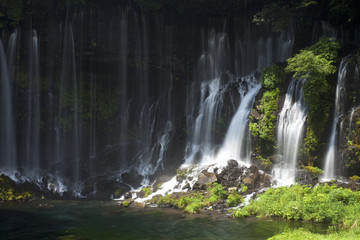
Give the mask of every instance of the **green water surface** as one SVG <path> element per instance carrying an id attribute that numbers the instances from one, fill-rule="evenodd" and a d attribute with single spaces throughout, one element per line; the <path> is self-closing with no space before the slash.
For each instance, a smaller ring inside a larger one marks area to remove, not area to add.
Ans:
<path id="1" fill-rule="evenodd" d="M 328 228 L 324 225 L 308 224 L 278 220 L 262 220 L 254 218 L 240 220 L 217 215 L 189 215 L 177 210 L 152 208 L 140 209 L 124 209 L 117 206 L 116 202 L 84 201 L 46 201 L 42 202 L 4 204 L 0 202 L 0 239 L 70 239 L 84 240 L 89 239 L 109 240 L 116 239 L 201 239 L 266 239 L 288 228 L 306 227 L 315 232 L 323 232 Z"/>

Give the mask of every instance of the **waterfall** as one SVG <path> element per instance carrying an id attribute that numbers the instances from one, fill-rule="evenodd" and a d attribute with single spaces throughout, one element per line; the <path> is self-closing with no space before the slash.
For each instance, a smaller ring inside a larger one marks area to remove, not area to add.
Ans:
<path id="1" fill-rule="evenodd" d="M 249 122 L 248 118 L 255 100 L 255 96 L 256 96 L 261 87 L 261 86 L 253 76 L 249 76 L 241 78 L 241 84 L 246 88 L 240 87 L 239 89 L 239 93 L 241 97 L 241 101 L 239 106 L 234 116 L 231 121 L 230 125 L 227 131 L 224 142 L 217 155 L 214 162 L 212 159 L 205 160 L 205 164 L 214 163 L 227 162 L 227 160 L 232 159 L 236 160 L 243 164 L 250 164 L 250 152 L 251 152 L 249 139 L 250 137 L 250 133 L 248 127 Z"/>
<path id="2" fill-rule="evenodd" d="M 344 96 L 345 82 L 347 70 L 348 62 L 348 58 L 346 57 L 341 60 L 341 61 L 338 73 L 336 92 L 335 101 L 335 105 L 333 121 L 331 131 L 331 135 L 326 155 L 324 165 L 324 174 L 321 180 L 330 180 L 336 178 L 335 172 L 337 156 L 337 127 L 338 122 L 344 113 L 344 108 L 342 102 Z"/>
<path id="3" fill-rule="evenodd" d="M 40 165 L 40 125 L 40 85 L 39 52 L 38 39 L 37 34 L 35 30 L 33 30 L 30 35 L 29 52 L 29 71 L 28 82 L 27 117 L 25 155 L 25 167 L 30 175 L 37 178 Z"/>
<path id="4" fill-rule="evenodd" d="M 349 131 L 351 131 L 352 127 L 353 114 L 354 114 L 356 107 L 353 107 L 351 110 L 349 122 Z"/>
<path id="5" fill-rule="evenodd" d="M 260 86 L 257 82 L 258 73 L 273 62 L 285 60 L 291 51 L 293 40 L 293 33 L 291 29 L 282 33 L 272 33 L 269 26 L 255 27 L 241 19 L 230 23 L 236 29 L 228 29 L 227 20 L 210 20 L 211 31 L 202 29 L 199 39 L 189 39 L 189 35 L 194 36 L 200 32 L 200 26 L 192 21 L 189 26 L 177 25 L 176 21 L 168 25 L 167 16 L 144 16 L 134 9 L 127 7 L 116 9 L 111 14 L 106 10 L 82 10 L 69 7 L 65 16 L 50 14 L 47 28 L 42 25 L 40 32 L 35 30 L 36 24 L 31 25 L 31 30 L 20 36 L 20 27 L 10 35 L 4 30 L 1 43 L 8 49 L 7 56 L 0 45 L 1 82 L 0 155 L 1 171 L 12 170 L 14 179 L 34 182 L 40 186 L 55 191 L 70 191 L 76 195 L 88 195 L 101 188 L 100 184 L 109 181 L 134 187 L 152 184 L 156 178 L 174 171 L 185 161 L 185 164 L 222 162 L 232 158 L 248 164 L 251 150 L 251 141 L 248 126 L 248 116 Z"/>
<path id="6" fill-rule="evenodd" d="M 221 86 L 220 73 L 226 69 L 225 63 L 228 62 L 229 56 L 229 45 L 226 33 L 216 33 L 213 28 L 208 34 L 209 36 L 206 42 L 205 39 L 205 31 L 202 31 L 203 47 L 203 52 L 199 59 L 197 68 L 200 87 L 200 98 L 199 109 L 196 118 L 193 118 L 195 109 L 194 110 L 195 105 L 192 100 L 188 101 L 188 112 L 187 117 L 188 124 L 192 126 L 192 137 L 190 141 L 188 141 L 185 152 L 185 164 L 190 164 L 202 161 L 204 163 L 204 157 L 212 155 L 212 152 L 215 148 L 214 139 L 215 137 L 214 128 L 219 115 L 223 108 L 223 99 L 226 92 L 226 86 Z M 189 98 L 196 94 L 194 91 L 196 83 L 193 83 L 190 90 Z M 232 76 L 227 75 L 225 80 L 232 78 Z M 224 83 L 230 87 L 231 83 Z M 206 45 L 208 49 L 204 49 Z"/>
<path id="7" fill-rule="evenodd" d="M 277 34 L 272 33 L 269 26 L 255 27 L 238 18 L 233 42 L 231 46 L 228 34 L 224 31 L 227 22 L 220 24 L 222 31 L 218 32 L 213 28 L 208 31 L 202 31 L 202 53 L 197 64 L 195 79 L 189 89 L 186 111 L 187 121 L 187 128 L 190 132 L 190 136 L 187 141 L 185 152 L 185 165 L 200 163 L 205 164 L 226 161 L 231 158 L 235 159 L 244 164 L 249 162 L 251 148 L 248 124 L 248 116 L 252 108 L 256 95 L 260 88 L 255 75 L 273 62 L 283 61 L 289 57 L 293 46 L 293 32 L 291 27 L 288 31 Z M 236 76 L 229 71 L 233 69 Z M 234 47 L 233 52 L 230 46 Z"/>
<path id="8" fill-rule="evenodd" d="M 127 159 L 128 155 L 127 150 L 128 147 L 126 143 L 127 142 L 128 118 L 128 100 L 127 91 L 128 93 L 127 86 L 127 66 L 128 56 L 127 52 L 128 46 L 127 38 L 128 24 L 127 17 L 128 19 L 128 10 L 121 12 L 120 17 L 121 15 L 120 22 L 120 50 L 119 54 L 120 58 L 120 68 L 121 94 L 120 99 L 121 123 L 120 138 L 121 148 L 121 152 L 122 160 Z M 118 160 L 121 162 L 121 166 L 123 167 L 126 165 L 124 161 Z"/>
<path id="9" fill-rule="evenodd" d="M 296 164 L 298 153 L 298 149 L 302 140 L 303 128 L 307 114 L 307 108 L 305 104 L 302 92 L 302 81 L 297 79 L 292 79 L 291 83 L 289 84 L 285 98 L 284 104 L 278 118 L 277 131 L 277 137 L 278 153 L 281 161 L 275 166 L 274 165 L 273 173 L 278 185 L 289 185 L 294 183 L 296 172 Z"/>
<path id="10" fill-rule="evenodd" d="M 270 26 L 266 25 L 258 27 L 255 27 L 246 21 L 242 21 L 238 19 L 235 25 L 235 31 L 236 35 L 234 52 L 235 56 L 234 64 L 235 68 L 235 72 L 237 76 L 245 76 L 253 74 L 255 72 L 260 72 L 274 62 L 282 62 L 291 56 L 292 49 L 294 42 L 294 31 L 292 26 L 287 30 L 277 34 L 272 33 Z"/>
<path id="11" fill-rule="evenodd" d="M 1 76 L 1 103 L 0 107 L 1 115 L 1 124 L 0 155 L 1 159 L 0 164 L 1 169 L 6 172 L 16 170 L 17 165 L 16 150 L 16 139 L 14 119 L 13 111 L 11 81 L 9 70 L 12 68 L 8 65 L 3 47 L 2 41 L 0 39 L 0 54 Z M 10 44 L 14 45 L 16 41 L 16 31 L 11 37 Z"/>

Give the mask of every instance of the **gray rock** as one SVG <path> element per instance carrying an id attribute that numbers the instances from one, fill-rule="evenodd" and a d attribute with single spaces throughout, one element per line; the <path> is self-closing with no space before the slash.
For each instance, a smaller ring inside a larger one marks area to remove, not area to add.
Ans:
<path id="1" fill-rule="evenodd" d="M 199 174 L 198 179 L 194 184 L 193 186 L 193 190 L 205 190 L 207 186 L 208 185 L 212 183 L 217 181 L 218 180 L 217 176 L 213 173 L 208 172 L 204 170 Z"/>

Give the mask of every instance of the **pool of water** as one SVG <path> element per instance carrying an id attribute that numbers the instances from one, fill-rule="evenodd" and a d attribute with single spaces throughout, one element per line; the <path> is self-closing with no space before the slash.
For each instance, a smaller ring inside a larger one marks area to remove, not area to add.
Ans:
<path id="1" fill-rule="evenodd" d="M 328 227 L 324 225 L 310 224 L 279 220 L 262 220 L 254 218 L 246 219 L 233 219 L 218 215 L 205 216 L 201 215 L 189 215 L 176 210 L 152 208 L 148 209 L 124 209 L 117 206 L 115 202 L 87 201 L 47 201 L 42 203 L 37 202 L 17 204 L 0 204 L 0 239 L 57 239 L 96 240 L 129 239 L 133 240 L 140 239 L 242 239 L 252 240 L 267 238 L 281 232 L 287 228 L 305 227 L 315 232 L 325 232 Z"/>

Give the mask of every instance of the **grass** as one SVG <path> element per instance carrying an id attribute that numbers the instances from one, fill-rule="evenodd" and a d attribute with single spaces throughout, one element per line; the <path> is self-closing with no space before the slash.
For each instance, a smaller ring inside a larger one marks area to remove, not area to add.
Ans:
<path id="1" fill-rule="evenodd" d="M 331 186 L 325 184 L 313 187 L 302 185 L 294 185 L 290 187 L 271 188 L 260 196 L 258 199 L 252 201 L 246 206 L 241 209 L 233 211 L 233 216 L 240 218 L 251 216 L 264 217 L 278 217 L 290 220 L 296 220 L 314 222 L 320 222 L 329 223 L 334 225 L 341 226 L 341 230 L 337 232 L 331 232 L 327 234 L 320 234 L 312 233 L 305 229 L 287 230 L 280 234 L 274 236 L 269 239 L 274 240 L 281 240 L 285 239 L 300 240 L 344 239 L 348 240 L 356 239 L 360 239 L 360 192 L 350 190 L 339 187 L 335 184 Z"/>
<path id="2" fill-rule="evenodd" d="M 345 227 L 348 228 L 360 221 L 360 192 L 355 192 L 349 189 L 340 188 L 335 185 L 330 186 L 326 184 L 312 188 L 308 186 L 296 185 L 289 187 L 271 188 L 266 192 L 260 196 L 258 200 L 251 201 L 248 205 L 241 209 L 234 211 L 233 214 L 236 217 L 244 217 L 252 215 L 263 217 L 279 217 L 291 220 L 300 220 L 316 222 L 322 222 L 334 224 L 340 224 Z"/>
<path id="3" fill-rule="evenodd" d="M 360 238 L 360 228 L 355 228 L 348 231 L 341 231 L 333 233 L 325 234 L 320 234 L 312 233 L 307 230 L 301 228 L 299 229 L 293 230 L 289 230 L 285 231 L 282 233 L 269 238 L 269 240 L 290 240 L 288 239 L 295 240 L 359 240 Z"/>

